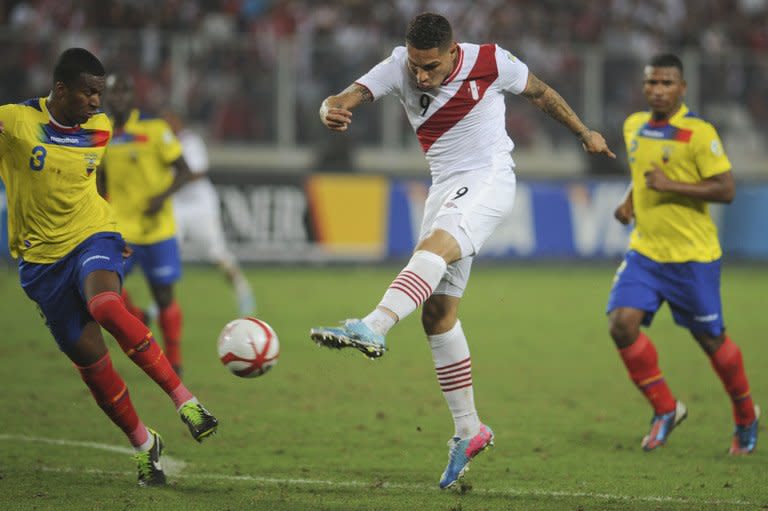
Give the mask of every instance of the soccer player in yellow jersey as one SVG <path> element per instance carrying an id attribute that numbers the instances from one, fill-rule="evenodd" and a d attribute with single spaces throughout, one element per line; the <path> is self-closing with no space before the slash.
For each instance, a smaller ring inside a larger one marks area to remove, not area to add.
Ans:
<path id="1" fill-rule="evenodd" d="M 21 285 L 28 296 L 37 303 L 58 346 L 73 362 L 102 410 L 125 434 L 136 450 L 139 486 L 164 485 L 165 477 L 159 462 L 163 447 L 161 437 L 142 423 L 133 407 L 124 381 L 113 366 L 99 327 L 111 333 L 125 353 L 168 394 L 195 439 L 199 441 L 215 431 L 218 423 L 181 382 L 146 326 L 128 312 L 120 296 L 126 244 L 117 230 L 111 206 L 97 193 L 95 174 L 112 132 L 109 120 L 99 109 L 105 84 L 105 71 L 99 60 L 85 49 L 71 48 L 61 54 L 53 72 L 53 87 L 48 97 L 0 106 L 0 174 L 7 189 L 10 254 L 18 259 Z"/>
<path id="2" fill-rule="evenodd" d="M 625 199 L 616 210 L 615 217 L 626 225 L 634 218 L 635 222 L 628 251 L 616 274 L 607 307 L 611 335 L 632 380 L 654 408 L 650 431 L 640 444 L 648 452 L 666 443 L 670 432 L 687 417 L 687 406 L 673 396 L 659 368 L 656 348 L 639 327 L 650 325 L 656 312 L 665 300 L 669 305 L 675 322 L 688 330 L 708 356 L 732 401 L 735 427 L 729 451 L 733 456 L 753 453 L 757 443 L 759 408 L 753 404 L 740 350 L 725 332 L 720 295 L 720 266 L 721 252 L 716 229 L 708 210 L 708 202 L 731 203 L 735 190 L 730 164 L 715 128 L 689 110 L 683 101 L 686 88 L 681 60 L 670 53 L 654 57 L 644 69 L 643 91 L 651 111 L 634 113 L 626 119 L 623 130 L 633 181 Z"/>
<path id="3" fill-rule="evenodd" d="M 125 75 L 112 74 L 107 79 L 106 105 L 113 122 L 114 136 L 106 150 L 102 167 L 106 193 L 114 209 L 118 228 L 133 251 L 126 264 L 126 275 L 137 262 L 142 269 L 159 310 L 159 325 L 164 339 L 166 355 L 177 373 L 181 375 L 182 361 L 180 345 L 182 325 L 182 311 L 174 298 L 173 285 L 181 276 L 181 264 L 172 203 L 169 199 L 173 193 L 194 178 L 182 154 L 182 146 L 167 123 L 163 119 L 144 117 L 134 106 L 134 88 L 132 80 Z M 123 296 L 135 316 L 144 319 L 139 309 L 131 306 L 125 290 Z"/>

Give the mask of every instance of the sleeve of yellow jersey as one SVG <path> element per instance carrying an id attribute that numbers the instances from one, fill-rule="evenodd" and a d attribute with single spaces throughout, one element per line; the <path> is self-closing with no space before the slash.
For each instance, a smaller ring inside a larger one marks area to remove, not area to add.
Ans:
<path id="1" fill-rule="evenodd" d="M 158 153 L 165 164 L 170 164 L 179 158 L 182 154 L 182 148 L 178 139 L 173 133 L 169 125 L 163 120 L 158 119 L 154 121 L 154 127 L 156 134 L 151 138 L 156 141 Z"/>
<path id="2" fill-rule="evenodd" d="M 703 123 L 701 127 L 696 129 L 692 138 L 692 146 L 694 158 L 701 177 L 705 179 L 731 170 L 732 166 L 726 154 L 718 134 L 714 127 L 708 123 Z"/>
<path id="3" fill-rule="evenodd" d="M 0 120 L 3 124 L 3 131 L 0 135 L 0 159 L 3 155 L 7 150 L 11 139 L 11 133 L 14 127 L 16 117 L 17 105 L 8 104 L 0 106 Z"/>

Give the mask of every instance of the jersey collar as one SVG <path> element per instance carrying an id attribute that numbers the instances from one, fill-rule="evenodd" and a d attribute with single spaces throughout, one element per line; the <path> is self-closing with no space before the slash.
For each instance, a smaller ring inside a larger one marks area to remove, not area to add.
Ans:
<path id="1" fill-rule="evenodd" d="M 41 98 L 40 103 L 44 111 L 47 115 L 49 120 L 49 125 L 53 127 L 57 131 L 63 133 L 73 133 L 77 132 L 81 130 L 80 125 L 71 126 L 67 126 L 62 124 L 55 120 L 53 116 L 48 108 L 47 103 L 47 98 Z"/>
<path id="2" fill-rule="evenodd" d="M 125 132 L 128 127 L 132 125 L 140 119 L 141 114 L 138 108 L 133 108 L 129 113 L 127 118 L 122 127 L 118 128 L 114 128 L 114 119 L 112 119 L 113 128 L 116 134 L 120 134 Z"/>
<path id="3" fill-rule="evenodd" d="M 440 85 L 445 85 L 449 83 L 455 79 L 461 69 L 463 64 L 464 52 L 460 45 L 457 43 L 457 49 L 458 53 L 455 66 L 451 73 L 448 76 Z"/>
<path id="4" fill-rule="evenodd" d="M 651 118 L 648 122 L 648 126 L 652 128 L 662 127 L 667 125 L 676 123 L 680 119 L 684 117 L 689 113 L 689 109 L 685 103 L 681 103 L 680 107 L 675 114 L 667 120 L 659 121 L 655 121 Z"/>

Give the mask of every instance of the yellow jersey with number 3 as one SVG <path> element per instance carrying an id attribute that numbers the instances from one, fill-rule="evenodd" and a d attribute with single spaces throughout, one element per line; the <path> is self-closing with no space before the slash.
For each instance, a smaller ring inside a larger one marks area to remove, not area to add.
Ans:
<path id="1" fill-rule="evenodd" d="M 731 163 L 726 155 L 717 132 L 711 124 L 699 118 L 684 105 L 668 121 L 654 122 L 649 111 L 634 113 L 626 119 L 623 130 L 632 177 L 635 226 L 630 239 L 630 248 L 658 262 L 710 262 L 720 258 L 722 254 L 716 227 L 710 215 L 707 201 L 686 197 L 676 193 L 655 191 L 646 187 L 645 174 L 657 164 L 671 180 L 687 183 L 695 183 L 731 170 Z"/>
<path id="2" fill-rule="evenodd" d="M 50 264 L 62 258 L 88 237 L 98 232 L 117 232 L 116 226 L 110 205 L 97 193 L 95 173 L 111 135 L 111 125 L 106 115 L 101 113 L 94 115 L 83 125 L 66 128 L 53 122 L 46 105 L 46 98 L 35 98 L 19 104 L 0 105 L 0 120 L 5 126 L 0 138 L 0 176 L 5 184 L 7 194 L 9 247 L 12 256 L 34 263 Z"/>
<path id="3" fill-rule="evenodd" d="M 161 209 L 156 215 L 144 215 L 151 198 L 165 192 L 173 181 L 174 175 L 171 164 L 182 155 L 182 146 L 168 125 L 163 119 L 143 117 L 138 110 L 133 110 L 123 128 L 116 131 L 104 157 L 108 198 L 114 209 L 120 232 L 129 243 L 140 244 L 152 244 L 175 236 L 175 223 L 171 200 L 166 200 Z"/>

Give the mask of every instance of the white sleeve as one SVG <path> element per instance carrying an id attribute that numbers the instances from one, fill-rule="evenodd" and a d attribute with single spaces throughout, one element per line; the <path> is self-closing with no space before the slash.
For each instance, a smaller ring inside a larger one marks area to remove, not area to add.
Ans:
<path id="1" fill-rule="evenodd" d="M 520 94 L 525 90 L 527 83 L 529 71 L 527 65 L 517 58 L 510 52 L 496 45 L 496 59 L 499 76 L 498 81 L 500 89 L 516 94 Z"/>
<path id="2" fill-rule="evenodd" d="M 396 47 L 390 56 L 383 60 L 355 82 L 364 86 L 369 89 L 375 100 L 389 94 L 400 94 L 404 72 L 405 47 Z"/>
<path id="3" fill-rule="evenodd" d="M 191 171 L 195 174 L 202 174 L 207 172 L 209 168 L 209 162 L 207 150 L 205 144 L 202 139 L 198 134 L 190 132 L 185 132 L 178 135 L 183 149 L 183 155 Z"/>

